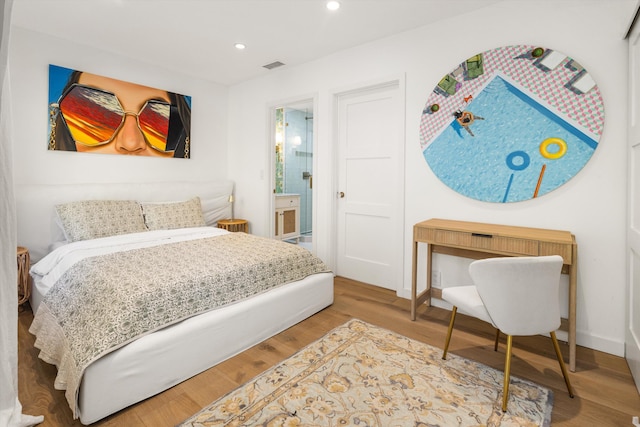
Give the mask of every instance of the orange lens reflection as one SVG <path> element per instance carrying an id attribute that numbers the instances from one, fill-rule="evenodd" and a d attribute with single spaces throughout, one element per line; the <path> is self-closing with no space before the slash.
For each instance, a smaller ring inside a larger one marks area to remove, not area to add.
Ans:
<path id="1" fill-rule="evenodd" d="M 110 141 L 123 120 L 124 113 L 115 95 L 83 86 L 74 86 L 64 97 L 60 103 L 60 109 L 66 122 L 71 135 L 76 142 L 89 146 L 99 145 Z"/>
<path id="2" fill-rule="evenodd" d="M 170 105 L 164 102 L 148 101 L 138 115 L 138 123 L 140 128 L 148 143 L 153 147 L 161 151 L 166 151 L 167 140 L 169 129 Z"/>

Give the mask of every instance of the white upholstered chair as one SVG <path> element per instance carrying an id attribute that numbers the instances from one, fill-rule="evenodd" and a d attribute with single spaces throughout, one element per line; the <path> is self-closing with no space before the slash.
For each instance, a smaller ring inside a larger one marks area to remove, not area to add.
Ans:
<path id="1" fill-rule="evenodd" d="M 502 411 L 506 411 L 510 378 L 510 367 L 513 336 L 526 336 L 542 334 L 549 334 L 570 396 L 574 395 L 555 333 L 561 322 L 560 314 L 559 291 L 560 278 L 563 261 L 561 256 L 499 258 L 491 258 L 472 262 L 469 269 L 474 285 L 443 288 L 442 298 L 453 305 L 452 313 L 442 358 L 446 359 L 457 310 L 492 324 L 497 330 L 494 349 L 497 350 L 500 331 L 507 335 L 507 347 L 505 359 Z"/>

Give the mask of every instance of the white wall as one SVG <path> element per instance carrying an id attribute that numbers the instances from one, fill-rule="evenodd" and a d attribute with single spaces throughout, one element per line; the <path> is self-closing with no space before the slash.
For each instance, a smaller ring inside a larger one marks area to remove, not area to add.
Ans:
<path id="1" fill-rule="evenodd" d="M 414 223 L 432 217 L 437 217 L 569 230 L 575 234 L 579 247 L 578 302 L 578 344 L 619 355 L 623 354 L 624 328 L 626 173 L 626 87 L 627 77 L 626 42 L 621 38 L 629 17 L 625 3 L 600 0 L 530 1 L 509 0 L 466 15 L 341 52 L 302 66 L 274 70 L 271 75 L 229 88 L 162 70 L 141 62 L 14 27 L 9 55 L 14 122 L 14 174 L 16 183 L 143 182 L 229 178 L 236 181 L 236 215 L 250 219 L 252 233 L 267 235 L 273 217 L 268 209 L 271 196 L 268 109 L 279 102 L 315 97 L 316 138 L 314 176 L 317 209 L 313 233 L 319 256 L 328 261 L 332 260 L 333 203 L 335 194 L 332 137 L 333 93 L 401 77 L 406 78 L 404 246 L 396 249 L 405 253 L 404 281 L 398 288 L 399 295 L 408 296 L 410 285 L 411 228 Z M 451 191 L 434 176 L 420 153 L 418 130 L 421 112 L 432 88 L 452 67 L 473 54 L 507 44 L 533 44 L 556 49 L 575 58 L 590 71 L 603 93 L 606 121 L 600 146 L 584 169 L 567 184 L 539 199 L 507 205 L 478 202 Z M 49 63 L 191 95 L 193 103 L 191 160 L 130 157 L 46 151 L 48 70 Z M 466 260 L 437 257 L 434 266 L 442 272 L 443 285 L 469 280 L 464 272 Z"/>
<path id="2" fill-rule="evenodd" d="M 14 122 L 14 173 L 16 183 L 31 184 L 45 183 L 124 182 L 202 181 L 226 178 L 227 172 L 227 88 L 221 85 L 180 75 L 106 52 L 93 49 L 48 35 L 13 27 L 9 55 Z M 191 159 L 182 159 L 93 154 L 47 150 L 48 102 L 48 64 L 57 65 L 192 96 Z M 167 61 L 172 60 L 168 54 Z"/>
<path id="3" fill-rule="evenodd" d="M 621 2 L 582 0 L 562 1 L 508 1 L 459 17 L 344 51 L 302 66 L 274 70 L 272 75 L 231 87 L 229 94 L 229 178 L 236 181 L 237 195 L 236 214 L 250 220 L 253 233 L 268 235 L 272 216 L 268 210 L 271 195 L 268 108 L 278 102 L 315 96 L 316 138 L 314 176 L 317 212 L 314 233 L 318 254 L 330 263 L 333 255 L 332 238 L 335 169 L 333 165 L 332 128 L 332 97 L 336 92 L 402 76 L 406 78 L 405 204 L 404 245 L 396 250 L 405 252 L 404 281 L 398 289 L 399 295 L 409 296 L 412 225 L 426 218 L 436 217 L 566 230 L 575 233 L 579 247 L 577 333 L 577 344 L 619 355 L 624 353 L 626 165 L 625 145 L 627 116 L 627 45 L 622 36 L 629 19 L 627 6 Z M 600 87 L 604 99 L 606 122 L 600 145 L 590 161 L 577 176 L 558 189 L 538 199 L 510 204 L 492 204 L 469 199 L 449 190 L 430 170 L 421 153 L 418 132 L 421 112 L 432 89 L 442 76 L 463 60 L 479 52 L 510 44 L 530 44 L 556 49 L 574 58 L 588 69 Z M 434 260 L 435 268 L 441 271 L 444 285 L 469 280 L 464 270 L 467 260 L 440 256 Z"/>

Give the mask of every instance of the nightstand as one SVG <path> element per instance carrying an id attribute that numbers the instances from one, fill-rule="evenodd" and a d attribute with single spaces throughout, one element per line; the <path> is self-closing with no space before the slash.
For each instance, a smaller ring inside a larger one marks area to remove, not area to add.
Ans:
<path id="1" fill-rule="evenodd" d="M 248 221 L 243 219 L 223 219 L 218 221 L 217 225 L 219 229 L 220 228 L 225 229 L 231 232 L 243 232 L 248 233 L 249 229 L 248 228 Z"/>
<path id="2" fill-rule="evenodd" d="M 20 306 L 29 300 L 31 290 L 29 277 L 30 257 L 28 249 L 24 247 L 18 246 L 17 249 L 17 273 L 18 301 L 18 305 Z"/>

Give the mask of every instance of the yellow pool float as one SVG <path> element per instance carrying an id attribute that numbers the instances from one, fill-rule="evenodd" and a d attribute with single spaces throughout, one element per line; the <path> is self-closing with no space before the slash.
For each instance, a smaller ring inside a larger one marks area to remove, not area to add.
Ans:
<path id="1" fill-rule="evenodd" d="M 558 159 L 562 157 L 566 154 L 567 150 L 567 144 L 562 138 L 553 137 L 544 140 L 540 145 L 539 149 L 542 156 L 549 159 Z M 556 145 L 559 149 L 555 152 L 550 152 L 548 148 L 551 145 Z"/>

